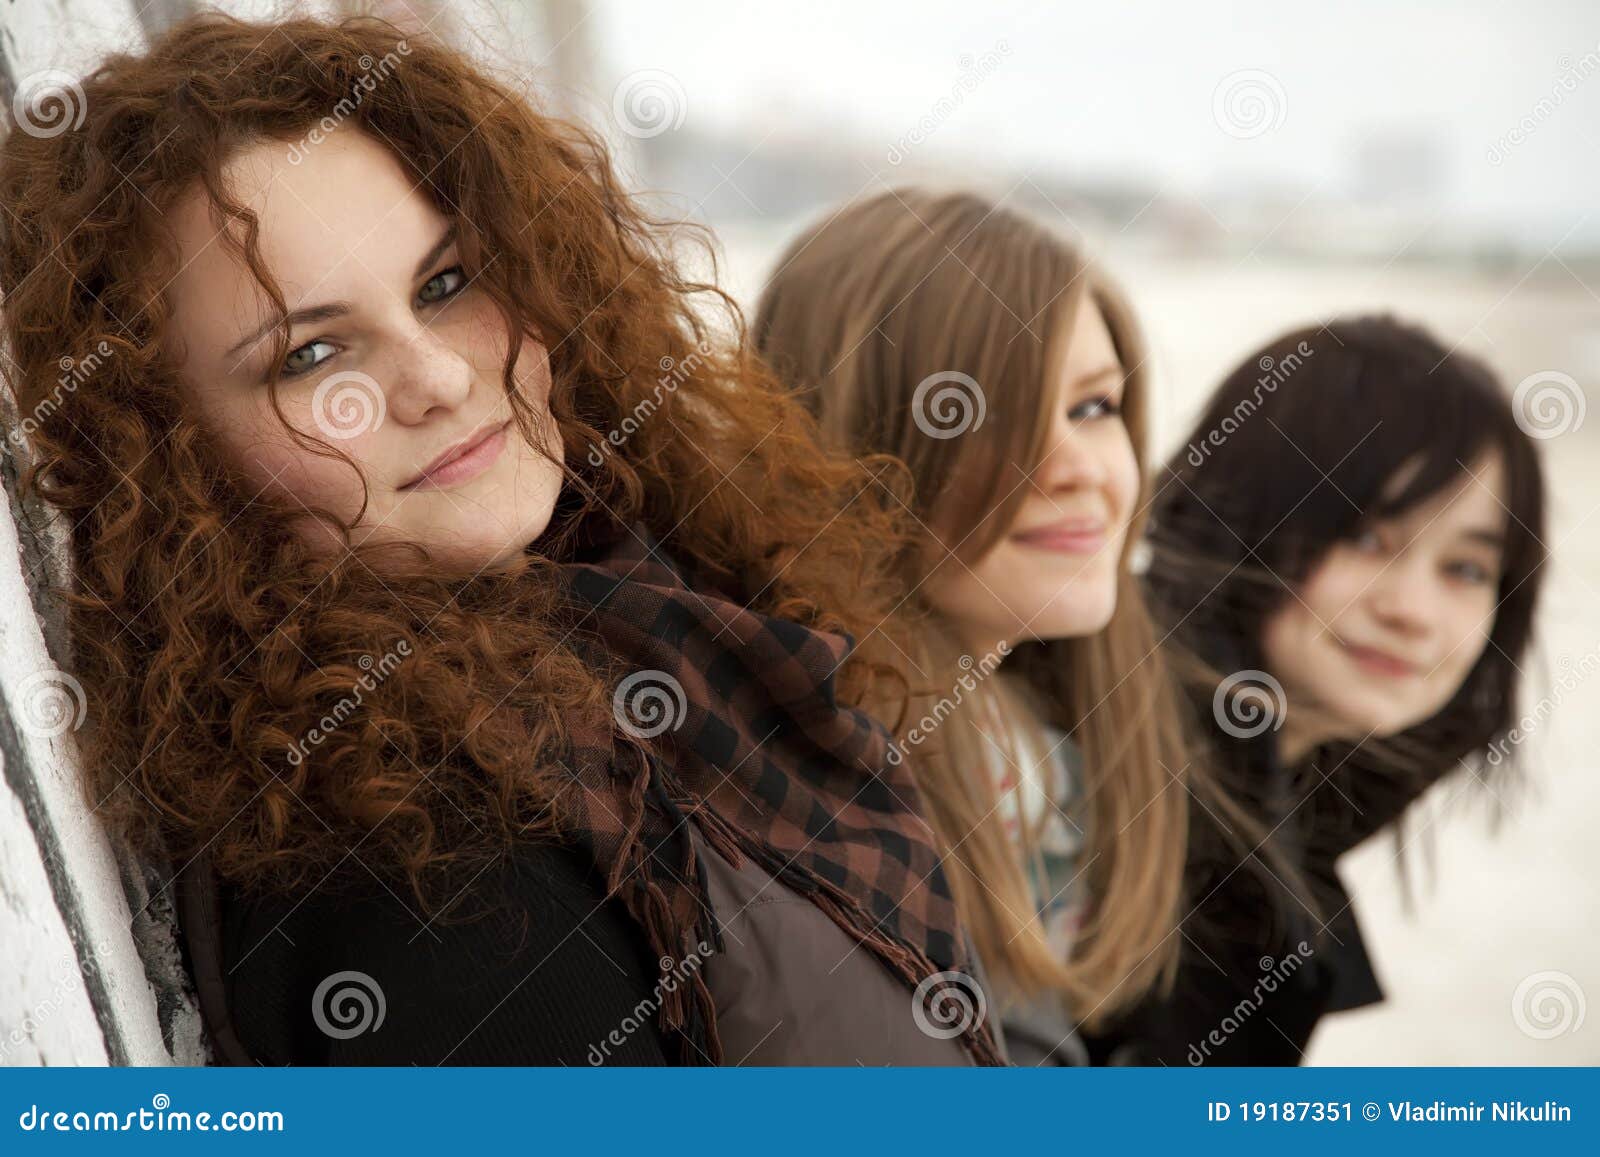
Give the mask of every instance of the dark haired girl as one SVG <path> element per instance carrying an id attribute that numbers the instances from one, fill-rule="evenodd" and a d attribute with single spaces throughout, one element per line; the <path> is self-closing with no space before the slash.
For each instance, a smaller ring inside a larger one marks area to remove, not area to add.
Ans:
<path id="1" fill-rule="evenodd" d="M 1190 687 L 1197 711 L 1208 722 L 1231 787 L 1252 806 L 1303 875 L 1298 884 L 1239 864 L 1205 816 L 1196 817 L 1182 964 L 1172 998 L 1147 1004 L 1094 1044 L 1104 1058 L 1152 1063 L 1297 1063 L 1321 1015 L 1382 999 L 1351 904 L 1334 871 L 1339 855 L 1397 820 L 1423 790 L 1457 768 L 1476 778 L 1492 773 L 1492 749 L 1514 724 L 1520 666 L 1528 649 L 1543 569 L 1544 488 L 1536 450 L 1495 376 L 1474 358 L 1447 349 L 1422 329 L 1385 317 L 1341 320 L 1283 335 L 1249 356 L 1227 377 L 1157 482 L 1147 583 L 1158 615 L 1191 662 Z"/>

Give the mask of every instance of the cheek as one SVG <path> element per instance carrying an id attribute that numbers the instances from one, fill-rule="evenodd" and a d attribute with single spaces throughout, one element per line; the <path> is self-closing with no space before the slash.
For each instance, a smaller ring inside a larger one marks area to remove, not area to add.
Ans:
<path id="1" fill-rule="evenodd" d="M 524 344 L 518 355 L 517 376 L 530 399 L 547 404 L 552 384 L 552 379 L 547 348 L 530 337 Z"/>
<path id="2" fill-rule="evenodd" d="M 1323 622 L 1336 627 L 1336 620 L 1368 587 L 1371 581 L 1371 569 L 1358 559 L 1347 557 L 1337 549 L 1314 569 L 1299 591 L 1300 601 Z"/>
<path id="3" fill-rule="evenodd" d="M 1297 658 L 1300 652 L 1301 619 L 1307 618 L 1299 603 L 1292 600 L 1288 605 L 1280 609 L 1264 621 L 1262 629 L 1261 646 L 1263 660 L 1267 669 L 1282 678 L 1293 680 L 1294 673 L 1298 669 Z"/>
<path id="4" fill-rule="evenodd" d="M 307 506 L 318 504 L 331 507 L 337 511 L 352 510 L 361 501 L 361 482 L 357 471 L 342 460 L 313 454 L 297 445 L 284 433 L 274 416 L 270 434 L 259 426 L 260 434 L 223 438 L 224 451 L 258 491 L 286 495 Z M 358 462 L 365 460 L 370 438 L 362 437 L 338 444 L 335 448 Z"/>
<path id="5" fill-rule="evenodd" d="M 1460 606 L 1453 607 L 1446 628 L 1452 649 L 1447 667 L 1463 678 L 1485 651 L 1494 623 L 1494 602 L 1491 594 L 1485 590 L 1481 596 L 1460 600 Z"/>
<path id="6" fill-rule="evenodd" d="M 1141 475 L 1140 466 L 1126 427 L 1120 421 L 1107 424 L 1110 432 L 1103 454 L 1108 485 L 1116 504 L 1120 521 L 1125 524 L 1132 519 L 1141 487 Z"/>

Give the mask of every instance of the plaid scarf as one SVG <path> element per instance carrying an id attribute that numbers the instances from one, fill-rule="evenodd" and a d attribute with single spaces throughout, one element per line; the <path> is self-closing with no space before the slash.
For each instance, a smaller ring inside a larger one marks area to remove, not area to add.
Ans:
<path id="1" fill-rule="evenodd" d="M 660 963 L 662 981 L 700 943 L 722 949 L 720 934 L 685 822 L 694 822 L 708 844 L 737 868 L 748 855 L 775 878 L 816 905 L 929 1004 L 939 983 L 921 983 L 939 972 L 971 973 L 953 899 L 908 765 L 888 762 L 890 735 L 873 717 L 836 703 L 834 674 L 855 645 L 850 636 L 821 632 L 750 610 L 702 585 L 693 587 L 644 526 L 610 524 L 561 569 L 577 620 L 573 642 L 603 669 L 618 674 L 611 719 L 568 721 L 574 783 L 580 791 L 574 840 L 588 852 L 644 930 Z M 659 1023 L 680 1041 L 683 1061 L 722 1060 L 711 996 L 696 969 L 686 984 L 665 985 Z M 978 1064 L 1003 1064 L 986 1020 L 963 1033 L 963 1043 Z"/>

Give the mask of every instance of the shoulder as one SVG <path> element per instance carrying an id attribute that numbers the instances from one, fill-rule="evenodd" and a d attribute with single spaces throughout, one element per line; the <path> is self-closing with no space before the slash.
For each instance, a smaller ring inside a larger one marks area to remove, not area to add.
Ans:
<path id="1" fill-rule="evenodd" d="M 229 1008 L 241 1041 L 264 1063 L 329 1064 L 662 1064 L 665 1056 L 653 1014 L 639 1016 L 640 1003 L 652 1001 L 655 972 L 643 934 L 618 900 L 606 898 L 603 882 L 583 854 L 559 844 L 527 844 L 463 879 L 458 896 L 472 916 L 423 914 L 408 888 L 368 867 L 353 853 L 322 881 L 295 895 L 225 903 L 222 931 Z M 619 1046 L 613 1034 L 626 1020 L 630 1033 Z"/>

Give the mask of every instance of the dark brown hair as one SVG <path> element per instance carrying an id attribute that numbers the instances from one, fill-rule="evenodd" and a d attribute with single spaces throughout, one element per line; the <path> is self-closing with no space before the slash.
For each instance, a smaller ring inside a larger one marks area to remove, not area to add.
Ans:
<path id="1" fill-rule="evenodd" d="M 1336 743 L 1328 762 L 1436 775 L 1464 760 L 1486 771 L 1491 747 L 1514 723 L 1520 666 L 1529 647 L 1546 558 L 1544 484 L 1536 444 L 1519 425 L 1510 398 L 1488 366 L 1403 320 L 1378 316 L 1340 319 L 1280 335 L 1245 357 L 1218 387 L 1187 440 L 1159 477 L 1150 538 L 1154 553 L 1147 583 L 1161 618 L 1184 648 L 1217 673 L 1266 668 L 1261 643 L 1264 621 L 1289 598 L 1333 545 L 1361 533 L 1370 521 L 1404 513 L 1458 482 L 1488 453 L 1498 453 L 1505 467 L 1507 522 L 1493 626 L 1483 653 L 1451 700 L 1436 714 L 1388 741 L 1370 741 L 1358 752 Z M 1398 471 L 1414 462 L 1418 466 L 1400 492 L 1387 493 Z M 1216 738 L 1224 752 L 1241 744 L 1218 731 Z"/>

